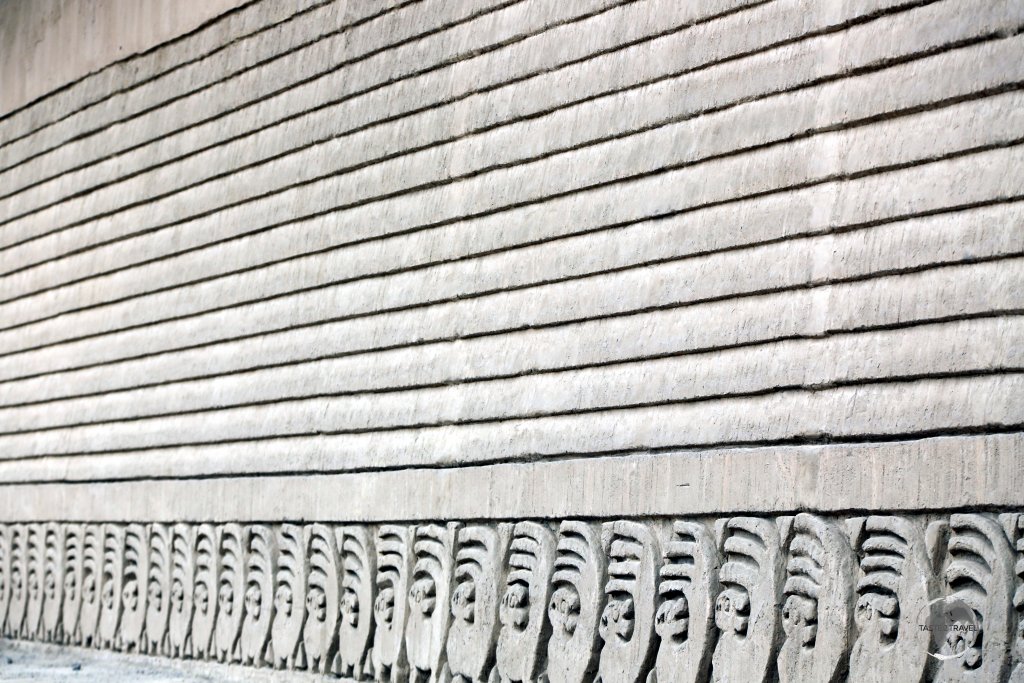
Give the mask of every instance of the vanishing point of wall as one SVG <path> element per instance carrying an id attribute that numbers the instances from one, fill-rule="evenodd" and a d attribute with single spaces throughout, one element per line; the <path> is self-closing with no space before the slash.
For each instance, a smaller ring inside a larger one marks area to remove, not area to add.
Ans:
<path id="1" fill-rule="evenodd" d="M 1024 390 L 1024 0 L 258 0 L 238 3 L 172 39 L 90 71 L 0 114 L 0 632 L 11 638 L 397 683 L 979 682 L 1024 681 Z"/>

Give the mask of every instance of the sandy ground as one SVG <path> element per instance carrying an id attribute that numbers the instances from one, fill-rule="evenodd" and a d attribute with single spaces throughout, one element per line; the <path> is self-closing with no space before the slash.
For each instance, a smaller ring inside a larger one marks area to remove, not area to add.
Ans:
<path id="1" fill-rule="evenodd" d="M 0 645 L 0 680 L 5 683 L 27 681 L 38 682 L 43 681 L 50 682 L 101 683 L 111 681 L 143 681 L 147 683 L 173 683 L 217 681 L 222 679 L 180 671 L 173 668 L 113 660 L 98 654 L 82 656 L 79 652 L 59 653 L 27 650 L 5 643 Z"/>
<path id="2" fill-rule="evenodd" d="M 147 683 L 221 683 L 278 680 L 296 680 L 295 675 L 283 675 L 265 670 L 260 672 L 243 668 L 231 668 L 213 664 L 165 664 L 158 658 L 118 655 L 104 652 L 71 648 L 62 651 L 51 646 L 17 643 L 0 639 L 0 680 L 4 683 L 22 682 L 71 683 L 124 683 L 137 681 Z M 313 678 L 307 675 L 300 678 L 307 680 Z"/>

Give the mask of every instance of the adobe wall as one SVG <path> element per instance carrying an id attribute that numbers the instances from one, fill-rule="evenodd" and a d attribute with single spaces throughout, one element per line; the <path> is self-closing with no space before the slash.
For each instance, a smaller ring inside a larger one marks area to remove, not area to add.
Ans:
<path id="1" fill-rule="evenodd" d="M 0 631 L 12 638 L 378 681 L 608 683 L 892 681 L 1024 681 L 1024 203 L 1024 36 L 1024 1 L 563 0 L 258 0 L 0 116 Z M 3 65 L 36 84 L 33 70 L 5 56 Z"/>

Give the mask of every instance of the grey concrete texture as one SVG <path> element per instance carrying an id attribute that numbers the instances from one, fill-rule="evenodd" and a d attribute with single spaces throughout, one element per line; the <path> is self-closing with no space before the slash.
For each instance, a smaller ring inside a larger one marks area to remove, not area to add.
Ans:
<path id="1" fill-rule="evenodd" d="M 244 176 L 265 178 L 260 185 L 246 188 L 251 195 L 258 195 L 258 188 L 270 185 L 276 177 L 278 184 L 284 177 L 294 181 L 315 177 L 365 163 L 365 158 L 430 144 L 444 141 L 446 137 L 488 128 L 515 118 L 516 111 L 483 109 L 473 104 L 490 93 L 480 93 L 471 98 L 457 100 L 448 105 L 434 108 L 418 114 L 409 121 L 388 121 L 387 117 L 381 117 L 380 107 L 370 106 L 364 116 L 377 116 L 383 120 L 382 124 L 362 131 L 357 125 L 352 135 L 342 137 L 334 132 L 335 139 L 319 140 L 325 145 L 305 146 L 318 141 L 295 139 L 295 133 L 321 130 L 323 126 L 316 126 L 304 117 L 291 120 L 266 131 L 266 144 L 259 147 L 258 151 L 238 140 L 217 147 L 189 160 L 189 166 L 183 167 L 177 164 L 161 169 L 153 175 L 160 181 L 157 187 L 133 189 L 141 180 L 136 178 L 133 185 L 106 187 L 88 202 L 91 212 L 102 210 L 105 200 L 112 207 L 129 196 L 148 196 L 146 192 L 158 189 L 161 194 L 168 192 L 167 183 L 180 185 L 182 181 L 194 183 L 205 174 L 216 175 L 278 153 L 296 150 L 286 159 L 276 160 L 264 165 L 261 172 L 257 174 L 255 169 L 249 170 Z M 717 96 L 699 91 L 691 92 L 673 105 L 662 104 L 646 112 L 634 112 L 630 102 L 663 98 L 674 93 L 678 96 L 683 84 L 718 82 L 725 71 L 742 77 L 735 83 L 742 90 L 757 87 L 766 88 L 771 92 L 772 81 L 755 84 L 749 77 L 751 62 L 760 67 L 755 70 L 761 78 L 770 75 L 777 79 L 776 89 L 813 80 L 813 76 L 831 76 L 830 69 L 838 67 L 841 72 L 857 65 L 858 60 L 866 58 L 869 64 L 877 61 L 877 48 L 858 45 L 867 34 L 870 25 L 874 32 L 891 27 L 886 24 L 907 22 L 907 17 L 898 15 L 893 18 L 885 17 L 840 34 L 827 34 L 797 47 L 783 45 L 741 60 L 742 64 L 718 63 L 721 57 L 717 55 L 694 57 L 695 66 L 683 61 L 675 66 L 676 70 L 685 74 L 665 82 L 656 82 L 646 88 L 629 90 L 618 95 L 607 96 L 592 104 L 568 108 L 556 117 L 565 120 L 574 119 L 600 127 L 619 126 L 621 131 L 632 129 L 686 115 L 686 110 L 679 111 L 680 104 L 687 102 L 705 109 L 721 106 Z M 562 73 L 560 88 L 549 87 L 541 91 L 531 78 L 528 83 L 531 90 L 537 87 L 538 93 L 530 92 L 528 97 L 523 97 L 525 84 L 516 84 L 505 87 L 514 89 L 523 100 L 517 106 L 525 109 L 521 113 L 542 112 L 553 105 L 564 105 L 579 101 L 580 97 L 623 88 L 623 83 L 614 82 L 601 88 L 600 79 L 596 83 L 591 74 L 597 75 L 611 66 L 604 64 L 614 53 L 580 63 L 570 62 L 560 70 L 588 68 L 581 76 L 586 77 L 567 81 Z M 954 32 L 948 37 L 954 42 L 970 39 L 972 32 L 982 32 L 1003 26 L 1012 25 L 1015 19 L 1007 14 L 1006 9 L 994 8 L 988 24 L 959 27 L 959 33 Z M 673 15 L 667 12 L 652 13 L 648 11 L 640 12 L 644 7 L 631 6 L 634 17 L 595 17 L 592 21 L 603 20 L 611 27 L 632 27 L 632 31 L 638 31 L 636 17 L 657 17 L 669 26 L 674 25 L 669 20 Z M 549 145 L 558 139 L 547 142 L 535 135 L 528 136 L 537 142 L 530 146 L 516 145 L 509 147 L 488 141 L 490 150 L 521 154 L 536 153 L 539 145 Z M 821 50 L 835 49 L 835 44 L 843 44 L 844 52 L 849 51 L 848 63 L 833 65 L 821 59 Z M 932 35 L 929 40 L 922 40 L 917 44 L 908 44 L 902 47 L 906 55 L 921 54 L 921 47 L 934 49 L 934 40 L 939 37 Z M 360 120 L 353 111 L 333 110 L 328 112 L 318 111 L 310 114 L 320 116 L 330 113 L 332 118 L 343 117 L 348 123 Z M 638 73 L 631 71 L 624 71 L 643 83 L 666 76 L 658 71 L 652 74 Z M 149 153 L 133 152 L 132 158 L 144 163 L 153 163 L 155 150 L 147 150 Z M 764 63 L 771 62 L 777 65 L 780 54 L 785 56 L 788 67 L 784 73 L 773 73 L 780 70 Z M 618 106 L 620 112 L 613 122 L 600 112 L 611 106 Z M 552 43 L 559 37 L 556 31 L 542 33 L 530 42 L 542 39 Z M 533 54 L 549 54 L 552 50 L 547 45 L 531 45 Z M 692 67 L 701 65 L 702 59 L 714 66 L 706 70 L 694 71 Z M 73 223 L 66 212 L 58 225 Z M 124 160 L 120 158 L 117 166 L 120 173 L 125 174 Z M 570 88 L 574 88 L 562 94 L 562 98 L 552 100 L 560 90 Z M 80 205 L 80 201 L 68 202 L 68 210 Z M 503 55 L 517 65 L 521 60 L 514 59 L 515 55 Z M 503 134 L 517 137 L 515 130 L 503 130 Z M 60 175 L 59 181 L 68 182 L 70 174 Z M 615 134 L 616 128 L 601 131 L 605 135 Z M 351 110 L 358 102 L 358 98 L 347 103 Z M 584 125 L 576 135 L 581 136 L 588 132 Z M 240 175 L 232 179 L 248 186 Z M 134 190 L 128 195 L 123 194 L 125 186 Z M 12 210 L 18 203 L 18 199 L 12 197 Z M 713 27 L 727 19 L 722 19 L 708 25 Z M 726 33 L 730 27 L 722 26 L 719 32 Z M 422 106 L 422 98 L 415 98 L 416 105 Z M 262 155 L 251 160 L 246 157 L 253 154 Z M 221 132 L 221 140 L 232 137 Z M 429 123 L 422 118 L 428 116 L 434 117 Z M 45 229 L 56 230 L 52 222 Z M 18 238 L 17 232 L 7 239 L 13 240 Z M 943 10 L 949 17 L 951 9 L 947 7 Z M 624 72 L 621 65 L 613 73 Z M 489 118 L 480 119 L 474 126 L 474 120 L 482 116 Z M 794 30 L 791 25 L 781 24 L 790 30 Z M 479 164 L 486 161 L 485 157 L 475 162 Z M 678 12 L 686 7 L 677 4 Z M 676 55 L 674 60 L 683 60 L 682 56 Z M 547 126 L 559 130 L 559 126 L 551 126 L 551 121 Z M 554 80 L 551 75 L 546 75 L 549 82 Z M 95 168 L 90 166 L 90 176 Z M 34 189 L 27 197 L 35 195 Z M 645 117 L 651 121 L 645 124 Z M 677 44 L 681 38 L 675 37 Z M 18 198 L 26 198 L 25 193 Z M 577 45 L 575 41 L 569 45 Z"/>
<path id="2" fill-rule="evenodd" d="M 198 60 L 231 44 L 236 40 L 286 20 L 301 9 L 317 5 L 306 0 L 276 2 L 273 7 L 255 3 L 237 4 L 238 11 L 219 16 L 216 20 L 187 34 L 169 37 L 173 39 L 148 52 L 135 55 L 129 60 L 112 62 L 103 68 L 88 74 L 77 73 L 78 78 L 64 87 L 31 104 L 26 103 L 9 114 L 5 128 L 10 131 L 11 140 L 29 135 L 39 129 L 50 125 L 94 104 L 101 103 L 118 91 L 156 77 L 185 63 Z M 12 21 L 11 29 L 17 31 L 19 26 Z"/>
<path id="3" fill-rule="evenodd" d="M 227 309 L 192 317 L 187 317 L 155 329 L 144 327 L 114 334 L 111 339 L 89 339 L 40 348 L 31 352 L 16 353 L 18 347 L 35 348 L 30 332 L 14 329 L 0 334 L 5 346 L 15 355 L 5 355 L 0 366 L 0 373 L 10 378 L 10 366 L 15 365 L 24 371 L 43 362 L 48 358 L 73 355 L 79 364 L 115 359 L 122 353 L 121 346 L 129 346 L 137 353 L 152 353 L 173 348 L 173 343 L 204 344 L 224 337 L 244 335 L 260 323 L 258 318 L 247 313 L 251 306 L 256 311 L 278 303 L 279 307 L 293 302 L 287 301 L 271 300 L 265 303 L 233 309 Z M 928 127 L 920 133 L 922 145 L 926 144 L 926 135 L 934 137 L 939 130 L 954 127 L 953 133 L 942 138 L 940 143 L 955 148 L 963 143 L 975 147 L 980 141 L 971 139 L 962 142 L 956 139 L 962 134 L 969 138 L 976 136 L 988 138 L 987 124 L 998 126 L 1004 121 L 1008 131 L 1017 125 L 1013 114 L 1024 110 L 1016 105 L 1017 93 L 998 96 L 1008 109 L 992 110 L 991 121 L 981 112 L 974 111 L 974 105 L 956 105 L 935 115 L 920 115 L 934 118 L 935 129 Z M 725 159 L 714 166 L 724 166 L 721 171 L 742 172 L 746 175 L 754 175 L 751 179 L 755 185 L 763 185 L 766 178 L 778 173 L 798 173 L 798 160 L 806 160 L 807 156 L 823 152 L 816 141 L 812 138 L 794 144 L 793 150 L 776 150 L 769 148 L 765 152 L 752 155 L 762 159 Z M 705 200 L 714 202 L 719 194 L 728 193 L 729 187 L 709 185 L 707 172 L 715 169 L 709 168 L 693 169 L 681 177 L 676 177 L 675 189 L 680 190 L 685 180 L 698 185 L 691 194 L 682 193 L 693 201 L 698 194 L 712 195 Z M 883 151 L 879 148 L 883 143 L 876 138 L 868 137 L 874 144 L 864 145 L 872 148 L 865 150 L 856 145 L 846 154 L 839 155 L 856 168 L 852 159 L 869 152 L 898 156 L 892 163 L 902 163 L 897 151 L 902 150 L 903 145 L 886 144 Z M 290 316 L 286 324 L 293 326 L 309 324 L 324 318 L 314 301 L 305 306 L 288 305 Z M 381 217 L 370 214 L 364 217 L 370 224 L 379 224 Z M 454 306 L 479 306 L 481 299 L 474 299 Z M 398 313 L 397 317 L 415 315 L 417 311 Z M 664 183 L 667 177 L 658 175 L 650 177 Z M 927 143 L 929 154 L 935 154 L 934 144 Z M 802 153 L 795 157 L 777 152 Z M 279 314 L 272 313 L 276 322 L 281 318 Z M 909 135 L 919 128 L 904 131 Z M 845 136 L 848 132 L 844 131 L 835 135 Z M 980 130 L 970 130 L 976 124 Z M 355 327 L 357 321 L 347 326 Z M 842 142 L 842 137 L 834 141 Z M 858 141 L 854 135 L 853 143 Z M 483 317 L 480 324 L 487 320 Z"/>
<path id="4" fill-rule="evenodd" d="M 183 6 L 168 0 L 145 0 L 127 5 L 103 1 L 86 6 L 64 0 L 48 0 L 33 3 L 0 2 L 0 79 L 4 84 L 0 97 L 0 115 L 12 115 L 12 135 L 18 135 L 26 124 L 31 128 L 39 127 L 39 115 L 50 120 L 61 111 L 64 101 L 80 101 L 85 92 L 67 93 L 65 89 L 84 91 L 82 81 L 106 81 L 108 85 L 118 76 L 124 78 L 125 62 L 134 62 L 132 71 L 149 61 L 145 54 L 186 34 L 192 49 L 200 48 L 204 25 L 221 15 L 245 4 L 244 0 L 218 0 L 191 6 Z M 44 107 L 32 107 L 34 103 L 46 98 L 53 91 L 60 93 Z"/>
<path id="5" fill-rule="evenodd" d="M 437 126 L 435 125 L 430 125 L 430 122 L 424 122 L 425 125 L 419 126 L 419 125 L 411 130 L 416 131 L 423 129 L 433 132 Z M 322 162 L 317 161 L 311 164 L 307 163 L 304 167 L 298 167 L 301 168 L 317 168 Z M 331 159 L 335 158 L 335 155 L 327 154 L 323 154 L 325 155 L 320 155 L 319 159 Z M 589 80 L 573 79 L 566 82 L 573 83 L 580 82 L 585 83 L 589 82 Z M 601 122 L 605 121 L 607 117 L 599 118 L 594 121 L 599 125 L 606 125 L 601 123 Z M 152 186 L 155 187 L 162 187 L 166 186 L 164 182 L 159 182 Z M 310 153 L 314 153 L 320 147 L 316 147 L 309 151 L 306 155 L 308 158 L 310 155 Z M 703 75 L 706 79 L 706 75 L 699 71 L 693 77 L 700 77 Z M 279 178 L 290 178 L 292 174 L 283 174 L 285 175 L 279 176 Z M 187 173 L 184 177 L 188 178 L 192 178 L 194 174 L 192 173 Z M 739 83 L 748 82 L 741 79 L 732 79 Z M 455 120 L 460 121 L 465 118 L 465 115 L 461 115 Z M 819 65 L 816 68 L 820 69 L 821 60 L 819 58 L 816 63 Z M 479 106 L 475 109 L 469 109 L 470 112 L 475 111 L 480 111 Z M 953 41 L 958 39 L 962 40 L 963 38 L 962 36 L 958 38 L 953 36 Z M 717 83 L 719 79 L 712 79 L 712 83 Z M 216 195 L 220 198 L 223 199 L 223 193 Z M 389 136 L 384 138 L 384 140 L 389 140 L 393 139 Z M 528 98 L 524 98 L 524 101 L 528 102 L 532 99 Z M 345 156 L 351 152 L 346 151 L 342 156 Z M 352 145 L 347 145 L 345 149 L 350 149 Z M 238 141 L 235 145 L 240 145 L 242 141 Z M 537 139 L 543 140 L 545 136 L 542 136 Z M 518 149 L 518 144 L 511 149 Z M 722 68 L 728 67 L 727 63 L 726 65 L 722 65 Z M 290 139 L 295 136 L 288 136 L 287 140 Z M 765 75 L 759 72 L 759 75 L 763 77 Z M 301 170 L 300 173 L 305 173 L 305 170 Z M 259 148 L 262 149 L 264 145 L 260 145 Z M 545 90 L 551 90 L 551 87 L 549 87 Z M 377 144 L 385 144 L 383 141 Z M 161 169 L 155 172 L 163 172 Z M 486 111 L 490 111 L 489 107 L 488 109 L 483 110 Z M 434 110 L 430 109 L 427 113 Z M 195 193 L 190 193 L 191 195 L 195 195 Z M 865 31 L 865 35 L 867 35 L 867 31 Z M 925 46 L 927 47 L 928 45 L 926 42 Z M 701 101 L 698 98 L 697 102 Z M 90 202 L 95 200 L 90 199 Z M 82 256 L 89 256 L 87 254 Z M 845 35 L 844 33 L 839 35 Z M 834 37 L 833 40 L 837 40 Z M 713 68 L 712 71 L 716 71 Z M 571 112 L 565 112 L 570 114 Z M 219 147 L 215 149 L 221 149 Z M 589 62 L 584 62 L 585 64 Z M 663 90 L 665 88 L 660 88 Z M 123 246 L 122 244 L 118 246 Z M 542 36 L 545 34 L 541 34 Z M 90 169 L 92 168 L 90 165 Z"/>
<path id="6" fill-rule="evenodd" d="M 1024 45 L 1023 0 L 579 0 L 242 0 L 209 22 L 93 72 L 91 63 L 61 65 L 75 80 L 55 91 L 27 56 L 17 78 L 48 94 L 0 115 L 0 636 L 0 677 L 29 680 L 344 680 L 396 683 L 681 683 L 1024 682 L 1024 400 Z"/>
<path id="7" fill-rule="evenodd" d="M 335 675 L 349 680 L 467 682 L 530 680 L 566 682 L 688 680 L 769 682 L 874 681 L 1007 681 L 1024 666 L 1011 643 L 1019 639 L 1013 593 L 1019 584 L 1024 518 L 1018 512 L 899 516 L 877 512 L 871 515 L 830 517 L 807 513 L 774 517 L 582 521 L 535 523 L 383 525 L 297 525 L 31 524 L 0 525 L 0 626 L 8 637 L 122 652 Z M 385 636 L 383 653 L 372 653 L 382 628 L 403 634 L 404 646 L 396 650 Z M 172 618 L 186 621 L 185 641 L 173 645 L 167 628 Z M 304 626 L 272 637 L 272 623 L 290 623 L 299 608 Z M 513 678 L 524 670 L 509 648 L 524 655 L 534 678 Z M 299 578 L 288 565 L 299 555 L 309 565 Z M 20 661 L 28 659 L 23 648 L 13 648 Z M 99 602 L 99 618 L 85 608 Z M 675 657 L 680 668 L 665 667 Z"/>
<path id="8" fill-rule="evenodd" d="M 1010 171 L 1016 161 L 995 151 L 969 156 L 963 161 L 938 162 L 910 171 L 899 171 L 841 183 L 830 183 L 793 192 L 740 202 L 582 235 L 549 244 L 535 244 L 520 251 L 504 251 L 454 263 L 431 271 L 437 276 L 428 282 L 404 278 L 417 287 L 443 288 L 451 280 L 464 281 L 470 286 L 486 277 L 479 289 L 487 293 L 503 285 L 539 283 L 625 266 L 656 263 L 660 256 L 690 257 L 787 238 L 891 221 L 899 216 L 948 211 L 951 202 L 977 202 L 987 195 L 986 183 L 1017 183 L 1020 177 Z M 141 375 L 155 382 L 201 376 L 216 368 L 234 371 L 304 359 L 301 348 L 287 342 L 305 335 L 323 355 L 335 354 L 340 349 L 333 333 L 340 326 L 328 324 L 290 333 L 264 334 L 196 352 L 180 351 L 96 369 L 79 371 L 7 384 L 11 403 L 68 395 L 73 387 L 80 386 L 85 393 L 128 387 Z M 388 242 L 386 252 L 370 244 L 323 264 L 331 270 L 363 272 L 392 253 L 412 259 L 431 243 L 415 238 Z M 430 249 L 454 249 L 456 259 L 504 246 L 488 232 L 462 246 L 437 246 Z M 909 225 L 946 221 L 955 226 L 974 211 L 963 211 Z M 901 250 L 880 249 L 876 257 L 889 259 L 889 269 L 900 264 Z M 834 206 L 828 217 L 820 217 L 815 207 L 821 203 Z M 286 263 L 269 275 L 296 276 Z M 571 206 L 581 223 L 586 205 L 578 203 Z M 543 225 L 550 219 L 534 212 L 536 220 L 525 225 Z M 257 247 L 271 249 L 276 245 L 261 241 Z M 921 240 L 930 241 L 931 233 L 921 232 Z M 889 228 L 870 234 L 882 234 L 895 229 Z M 446 231 L 430 238 L 448 237 Z M 23 366 L 21 375 L 32 371 Z M 999 230 L 996 223 L 987 229 Z"/>
<path id="9" fill-rule="evenodd" d="M 335 464 L 323 456 L 303 458 L 267 443 L 247 447 L 252 457 L 244 462 L 237 446 L 214 447 L 200 464 L 189 447 L 159 454 L 162 465 L 126 462 L 121 454 L 74 459 L 56 464 L 48 460 L 14 462 L 9 481 L 33 481 L 30 495 L 23 495 L 25 484 L 11 483 L 0 489 L 0 517 L 34 522 L 52 519 L 55 509 L 73 521 L 255 521 L 273 519 L 385 522 L 395 517 L 426 522 L 440 518 L 501 519 L 512 513 L 531 520 L 576 517 L 718 513 L 733 514 L 755 509 L 780 514 L 798 510 L 840 511 L 857 509 L 940 510 L 959 506 L 1016 505 L 1024 479 L 1018 457 L 1022 442 L 1019 434 L 965 435 L 884 442 L 696 449 L 658 453 L 578 454 L 520 462 L 499 462 L 459 467 L 390 469 L 325 474 Z M 236 476 L 243 465 L 253 474 L 280 472 L 279 461 L 290 457 L 299 473 L 268 476 Z"/>
<path id="10" fill-rule="evenodd" d="M 116 119 L 82 141 L 73 152 L 100 156 L 168 134 L 231 111 L 256 99 L 256 111 L 262 112 L 275 105 L 286 115 L 304 110 L 309 98 L 325 87 L 338 86 L 338 68 L 353 62 L 357 64 L 349 86 L 340 86 L 343 94 L 350 86 L 357 90 L 421 71 L 421 60 L 453 61 L 481 47 L 476 41 L 488 39 L 493 30 L 499 43 L 531 28 L 529 21 L 538 21 L 543 28 L 546 17 L 529 18 L 522 3 L 510 3 L 506 0 L 476 0 L 461 2 L 439 2 L 426 14 L 416 8 L 403 8 L 399 3 L 334 3 L 335 8 L 351 5 L 356 15 L 349 31 L 344 29 L 345 22 L 331 21 L 339 29 L 324 40 L 317 40 L 274 58 L 281 46 L 263 40 L 268 55 L 262 69 L 241 69 L 236 78 L 227 77 L 165 104 L 159 119 Z M 584 14 L 615 0 L 589 0 L 581 3 L 549 3 L 545 14 Z M 31 139 L 25 139 L 22 149 L 0 151 L 5 168 L 18 161 L 19 151 L 26 157 L 32 156 Z M 311 29 L 323 24 L 323 17 L 304 18 Z M 163 97 L 158 87 L 139 96 Z M 295 85 L 286 98 L 280 97 L 282 86 Z M 381 4 L 390 4 L 395 11 L 379 12 Z M 395 61 L 388 49 L 392 46 L 402 57 Z M 52 154 L 71 158 L 57 149 Z M 358 21 L 377 18 L 375 22 Z"/>
<path id="11" fill-rule="evenodd" d="M 89 325 L 90 318 L 104 317 L 107 321 L 114 319 L 137 324 L 150 323 L 162 316 L 169 317 L 175 315 L 195 315 L 195 301 L 203 301 L 209 307 L 220 307 L 252 301 L 257 295 L 270 296 L 279 294 L 281 290 L 266 291 L 268 282 L 265 273 L 258 271 L 251 271 L 230 279 L 232 285 L 219 281 L 205 284 L 200 288 L 207 291 L 196 292 L 192 287 L 169 291 L 158 295 L 136 299 L 112 306 L 101 306 L 82 313 L 68 315 L 67 323 L 72 324 L 84 334 L 93 332 L 95 324 Z M 62 299 L 67 300 L 73 292 L 82 292 L 74 301 L 74 307 L 88 307 L 92 303 L 85 292 L 94 292 L 97 297 L 110 285 L 109 277 L 70 288 L 64 288 L 58 292 L 48 291 L 38 295 L 18 299 L 2 306 L 6 319 L 9 315 L 10 325 L 25 324 L 41 318 L 45 319 L 52 308 L 60 306 Z M 385 162 L 372 167 L 380 176 L 375 180 L 367 180 L 367 185 L 374 187 L 377 192 L 389 193 L 407 191 L 407 187 L 388 188 L 388 184 L 403 175 L 388 168 L 389 163 Z M 418 186 L 435 182 L 436 168 L 441 165 L 450 169 L 457 163 L 440 163 L 435 159 L 417 165 L 423 175 Z M 305 280 L 310 282 L 305 286 L 321 287 L 327 283 L 313 279 L 309 266 L 319 266 L 315 273 L 322 273 L 322 265 L 318 259 L 306 265 L 305 275 L 297 274 L 288 278 L 288 282 L 295 281 L 297 285 Z M 196 187 L 190 192 L 175 197 L 178 204 L 189 206 L 192 211 L 202 208 Z M 487 141 L 479 153 L 470 152 L 465 155 L 476 163 L 487 163 L 485 150 L 494 143 L 498 149 L 510 148 L 499 141 Z M 151 204 L 145 204 L 123 215 L 119 214 L 120 219 L 131 220 L 132 212 L 139 213 L 144 211 L 152 217 L 160 215 L 159 201 Z M 22 330 L 28 340 L 39 339 L 48 326 L 45 322 Z M 294 179 L 296 174 L 289 172 L 273 172 L 272 176 L 279 183 L 283 178 Z M 970 65 L 972 74 L 976 72 L 975 55 L 965 55 L 964 66 Z M 701 152 L 697 159 L 719 155 L 720 150 L 712 148 Z M 148 280 L 154 274 L 147 268 L 135 274 L 135 278 L 144 277 Z M 24 279 L 34 280 L 36 288 L 41 284 L 25 271 L 19 275 Z M 950 65 L 943 64 L 937 59 L 936 67 L 947 73 Z M 259 184 L 255 181 L 249 182 L 243 181 L 244 186 L 251 189 Z M 925 77 L 918 70 L 912 74 L 915 81 Z M 885 71 L 878 75 L 891 80 L 894 75 Z M 67 212 L 66 203 L 54 207 L 62 212 Z M 786 123 L 798 129 L 802 126 L 794 120 Z M 216 201 L 221 202 L 225 197 L 222 187 Z M 405 156 L 399 159 L 403 165 L 409 163 Z M 359 178 L 351 178 L 354 185 L 360 184 Z M 141 316 L 139 311 L 148 311 L 148 317 Z M 760 129 L 757 135 L 764 136 L 767 131 Z M 1005 77 L 1005 69 L 1000 67 L 1000 76 Z M 233 289 L 228 292 L 219 291 L 229 286 Z M 49 225 L 54 221 L 50 219 L 42 218 Z M 527 131 L 525 137 L 537 137 Z M 256 292 L 250 289 L 254 283 L 257 287 Z M 158 179 L 149 179 L 146 183 L 152 183 Z M 67 307 L 67 302 L 56 311 Z M 335 158 L 335 154 L 328 154 L 329 158 Z M 741 142 L 739 147 L 749 146 Z M 360 196 L 356 201 L 365 201 Z M 75 229 L 86 229 L 85 225 Z M 546 139 L 553 137 L 549 133 Z M 147 286 L 154 286 L 150 281 Z M 123 281 L 125 276 L 118 278 Z M 96 332 L 105 330 L 100 328 Z M 309 164 L 302 166 L 308 168 Z"/>

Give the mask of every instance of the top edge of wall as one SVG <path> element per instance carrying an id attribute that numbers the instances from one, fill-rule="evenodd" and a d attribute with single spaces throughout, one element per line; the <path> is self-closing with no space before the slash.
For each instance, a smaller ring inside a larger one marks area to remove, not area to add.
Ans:
<path id="1" fill-rule="evenodd" d="M 201 3 L 176 0 L 137 0 L 133 2 L 114 0 L 93 0 L 87 3 L 76 0 L 0 0 L 0 96 L 0 118 L 42 99 L 89 75 L 135 55 L 141 54 L 191 32 L 251 0 L 207 0 Z"/>

